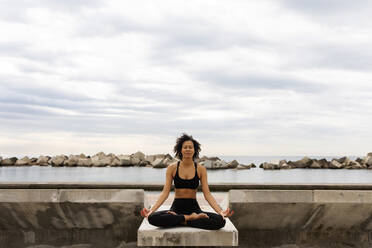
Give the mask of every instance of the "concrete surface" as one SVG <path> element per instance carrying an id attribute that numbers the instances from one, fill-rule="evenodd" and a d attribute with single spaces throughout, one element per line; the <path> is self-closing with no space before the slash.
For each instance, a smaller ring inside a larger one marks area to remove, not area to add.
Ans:
<path id="1" fill-rule="evenodd" d="M 135 242 L 137 238 L 137 230 L 142 220 L 140 212 L 144 205 L 144 190 L 120 189 L 6 189 L 0 189 L 0 248 L 33 247 L 47 248 L 71 246 L 78 247 L 91 247 L 112 248 L 130 242 Z"/>
<path id="2" fill-rule="evenodd" d="M 372 247 L 372 191 L 330 190 L 230 190 L 229 195 L 229 207 L 236 211 L 231 220 L 239 231 L 240 243 L 252 247 L 276 247 L 287 245 L 302 247 Z"/>
<path id="3" fill-rule="evenodd" d="M 199 246 L 216 247 L 226 246 L 230 247 L 234 246 L 238 246 L 238 231 L 227 217 L 225 227 L 218 230 L 206 230 L 197 228 L 187 227 L 161 228 L 151 225 L 145 217 L 138 231 L 138 238 L 137 245 L 140 246 L 152 247 L 163 246 Z M 207 206 L 200 207 L 205 211 L 214 212 L 211 208 Z M 170 209 L 170 205 L 166 206 L 162 205 L 158 210 L 165 210 Z"/>
<path id="4" fill-rule="evenodd" d="M 140 183 L 136 184 L 134 183 L 102 183 L 82 182 L 78 183 L 64 182 L 49 182 L 45 183 L 33 182 L 22 182 L 8 183 L 0 182 L 0 189 L 143 189 L 147 191 L 162 191 L 164 184 L 153 183 L 146 184 Z M 372 190 L 372 184 L 358 183 L 353 183 L 331 184 L 327 183 L 317 184 L 300 184 L 296 183 L 290 184 L 276 184 L 264 183 L 260 184 L 254 183 L 209 183 L 209 187 L 211 191 L 224 191 L 226 192 L 233 189 L 260 189 L 283 190 Z M 202 189 L 199 186 L 199 191 Z"/>

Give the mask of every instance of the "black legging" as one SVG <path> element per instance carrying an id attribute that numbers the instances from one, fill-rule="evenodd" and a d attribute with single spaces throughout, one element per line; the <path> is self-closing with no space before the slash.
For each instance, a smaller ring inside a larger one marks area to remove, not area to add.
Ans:
<path id="1" fill-rule="evenodd" d="M 148 218 L 149 223 L 155 226 L 162 227 L 171 227 L 175 226 L 180 225 L 185 222 L 184 215 L 188 215 L 194 212 L 198 214 L 203 213 L 207 214 L 210 218 L 202 218 L 194 220 L 187 221 L 187 226 L 195 227 L 203 229 L 214 230 L 220 229 L 225 226 L 226 221 L 221 215 L 214 213 L 209 212 L 205 212 L 201 210 L 196 199 L 190 198 L 175 198 L 170 210 L 157 211 L 151 214 Z M 166 212 L 172 211 L 178 215 L 176 215 Z"/>

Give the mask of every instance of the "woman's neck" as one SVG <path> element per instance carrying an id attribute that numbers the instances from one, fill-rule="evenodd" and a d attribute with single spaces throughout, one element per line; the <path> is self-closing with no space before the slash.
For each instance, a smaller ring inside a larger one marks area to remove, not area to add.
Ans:
<path id="1" fill-rule="evenodd" d="M 182 164 L 185 166 L 193 166 L 194 162 L 192 158 L 183 158 L 182 160 Z"/>

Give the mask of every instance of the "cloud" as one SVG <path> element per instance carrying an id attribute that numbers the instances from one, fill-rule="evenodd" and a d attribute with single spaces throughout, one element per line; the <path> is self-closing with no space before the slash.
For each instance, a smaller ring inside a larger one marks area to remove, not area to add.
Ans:
<path id="1" fill-rule="evenodd" d="M 31 2 L 26 0 L 18 0 L 14 1 L 8 0 L 3 0 L 0 4 L 0 19 L 7 21 L 14 22 L 22 22 L 27 23 L 28 19 L 28 15 L 27 15 L 30 10 L 41 8 L 45 8 L 56 13 L 61 12 L 73 12 L 77 13 L 85 9 L 101 7 L 104 3 L 100 0 L 88 0 L 90 1 L 82 0 L 68 0 L 64 1 L 52 0 L 36 0 Z"/>
<path id="2" fill-rule="evenodd" d="M 249 91 L 254 90 L 267 89 L 265 90 L 298 91 L 304 93 L 316 93 L 325 90 L 326 86 L 317 83 L 313 83 L 309 80 L 310 81 L 305 81 L 280 75 L 270 75 L 266 76 L 261 74 L 248 74 L 242 75 L 237 73 L 231 74 L 229 72 L 213 71 L 207 71 L 198 73 L 198 80 L 207 81 L 222 87 L 236 89 L 240 91 L 245 90 Z"/>
<path id="3" fill-rule="evenodd" d="M 0 151 L 15 152 L 18 143 L 26 152 L 38 153 L 50 145 L 50 152 L 59 154 L 59 148 L 66 151 L 70 142 L 76 150 L 80 147 L 87 150 L 114 149 L 109 140 L 115 140 L 115 144 L 129 149 L 137 136 L 140 141 L 156 140 L 149 145 L 134 143 L 147 151 L 159 151 L 174 141 L 175 136 L 187 131 L 204 142 L 204 151 L 211 154 L 299 154 L 308 153 L 339 154 L 346 151 L 365 153 L 371 131 L 369 127 L 372 105 L 370 96 L 372 75 L 370 69 L 371 42 L 369 18 L 370 4 L 365 1 L 352 4 L 346 1 L 203 1 L 163 1 L 159 3 L 151 1 L 43 1 L 2 1 L 0 5 L 0 29 L 7 35 L 0 36 L 0 134 L 5 141 L 0 144 Z M 44 139 L 56 140 L 54 145 Z M 34 145 L 30 147 L 31 139 L 35 139 Z M 119 141 L 129 136 L 129 141 Z"/>
<path id="4" fill-rule="evenodd" d="M 369 0 L 362 0 L 355 3 L 345 0 L 324 0 L 326 1 L 318 0 L 306 0 L 302 1 L 290 0 L 282 0 L 281 2 L 287 6 L 300 11 L 313 15 L 320 15 L 334 13 L 341 13 L 343 14 L 348 13 L 357 14 L 359 11 L 372 6 Z"/>

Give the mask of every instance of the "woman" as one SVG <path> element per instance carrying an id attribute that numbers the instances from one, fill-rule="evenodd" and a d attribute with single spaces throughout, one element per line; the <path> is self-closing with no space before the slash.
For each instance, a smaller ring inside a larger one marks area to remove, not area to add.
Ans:
<path id="1" fill-rule="evenodd" d="M 200 150 L 200 144 L 189 135 L 184 134 L 177 139 L 174 149 L 175 155 L 181 160 L 176 163 L 169 165 L 166 171 L 166 181 L 162 191 L 156 203 L 149 209 L 145 208 L 141 210 L 141 215 L 148 218 L 150 224 L 160 227 L 170 227 L 180 225 L 185 225 L 204 229 L 215 230 L 224 227 L 225 223 L 225 217 L 230 217 L 233 213 L 228 207 L 224 212 L 218 205 L 210 192 L 207 180 L 207 171 L 205 167 L 193 161 L 198 157 Z M 196 200 L 196 195 L 200 179 L 202 190 L 205 198 L 216 213 L 206 212 L 201 210 Z M 175 185 L 175 198 L 170 210 L 159 211 L 155 212 L 164 202 L 168 198 L 173 180 Z"/>

